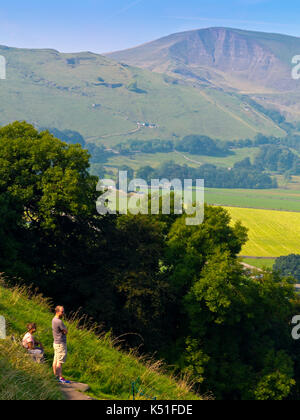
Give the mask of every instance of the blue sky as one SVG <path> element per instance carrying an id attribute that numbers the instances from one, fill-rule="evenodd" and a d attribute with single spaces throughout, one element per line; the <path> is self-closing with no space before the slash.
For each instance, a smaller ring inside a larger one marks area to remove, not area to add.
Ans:
<path id="1" fill-rule="evenodd" d="M 11 0 L 2 4 L 0 15 L 0 44 L 17 47 L 36 48 L 54 48 L 64 52 L 91 51 L 99 53 L 112 51 L 131 47 L 173 33 L 188 30 L 213 26 L 235 27 L 259 31 L 284 33 L 300 37 L 300 0 L 147 0 Z"/>

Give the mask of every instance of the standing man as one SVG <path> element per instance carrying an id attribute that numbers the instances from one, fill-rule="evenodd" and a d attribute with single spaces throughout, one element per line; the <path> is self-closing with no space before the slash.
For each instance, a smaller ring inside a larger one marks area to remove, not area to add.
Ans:
<path id="1" fill-rule="evenodd" d="M 64 307 L 58 305 L 55 309 L 55 316 L 52 321 L 52 327 L 54 342 L 54 357 L 53 368 L 54 374 L 58 379 L 60 383 L 65 384 L 70 384 L 70 382 L 64 379 L 62 375 L 62 365 L 66 362 L 67 356 L 67 337 L 68 331 L 62 320 L 64 313 Z"/>

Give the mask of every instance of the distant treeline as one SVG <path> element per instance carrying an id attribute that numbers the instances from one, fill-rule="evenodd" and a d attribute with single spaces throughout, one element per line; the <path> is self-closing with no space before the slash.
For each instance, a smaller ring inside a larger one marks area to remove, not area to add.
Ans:
<path id="1" fill-rule="evenodd" d="M 230 148 L 244 148 L 259 147 L 263 145 L 279 145 L 288 147 L 293 148 L 300 151 L 300 135 L 291 134 L 284 137 L 266 136 L 260 133 L 253 139 L 243 139 L 228 141 L 225 142 L 225 147 Z"/>
<path id="2" fill-rule="evenodd" d="M 209 164 L 205 164 L 197 168 L 193 168 L 186 165 L 181 166 L 171 161 L 162 164 L 157 168 L 155 169 L 149 166 L 142 167 L 137 172 L 136 177 L 147 180 L 148 183 L 153 179 L 161 179 L 166 178 L 170 180 L 175 179 L 204 179 L 206 187 L 213 188 L 233 188 L 256 189 L 262 189 L 277 188 L 278 186 L 277 181 L 268 175 L 257 170 L 249 161 L 250 165 L 247 167 L 242 164 L 236 164 L 232 169 L 224 168 L 219 168 L 214 165 Z"/>
<path id="3" fill-rule="evenodd" d="M 233 153 L 232 152 L 227 145 L 219 140 L 215 140 L 203 135 L 189 135 L 180 140 L 163 140 L 159 139 L 147 140 L 130 140 L 124 143 L 121 143 L 116 146 L 116 150 L 123 155 L 129 155 L 135 153 L 147 153 L 151 154 L 158 153 L 167 153 L 172 152 L 175 150 L 196 155 L 225 157 Z"/>
<path id="4" fill-rule="evenodd" d="M 300 255 L 295 254 L 291 254 L 287 256 L 282 256 L 278 258 L 277 259 L 273 268 L 273 270 L 279 272 L 281 275 L 286 276 L 292 276 L 295 280 L 295 282 L 300 282 Z"/>
<path id="5" fill-rule="evenodd" d="M 296 152 L 300 152 L 300 136 L 292 135 L 282 138 L 259 134 L 253 139 L 247 139 L 223 142 L 203 135 L 189 135 L 180 140 L 163 140 L 159 139 L 145 140 L 131 140 L 118 144 L 115 148 L 120 154 L 125 156 L 140 153 L 151 154 L 177 151 L 194 155 L 224 157 L 229 156 L 235 153 L 233 149 L 238 148 L 248 148 L 255 147 L 260 149 L 252 164 L 248 158 L 237 164 L 230 170 L 210 165 L 204 165 L 195 170 L 186 166 L 177 165 L 176 172 L 179 178 L 183 178 L 180 174 L 188 171 L 181 168 L 188 168 L 192 178 L 196 176 L 205 174 L 208 186 L 219 188 L 264 188 L 277 187 L 277 182 L 263 172 L 275 172 L 279 174 L 294 175 L 300 175 L 300 158 Z M 113 155 L 113 151 L 108 151 L 105 146 L 86 142 L 83 136 L 78 132 L 70 130 L 59 130 L 55 128 L 48 128 L 48 131 L 56 137 L 69 144 L 79 144 L 84 148 L 88 150 L 91 156 L 90 164 L 104 164 Z M 173 172 L 172 165 L 168 165 L 169 174 L 163 169 L 164 176 L 170 178 Z M 102 176 L 104 168 L 97 169 L 97 174 Z"/>
<path id="6" fill-rule="evenodd" d="M 299 156 L 294 153 L 288 148 L 283 146 L 271 145 L 266 145 L 261 147 L 259 153 L 255 159 L 255 165 L 257 169 L 270 171 L 273 172 L 277 172 L 281 174 L 286 173 L 290 173 L 290 175 L 300 175 L 300 160 Z"/>
<path id="7" fill-rule="evenodd" d="M 300 135 L 289 135 L 283 138 L 279 138 L 271 136 L 270 137 L 260 134 L 253 140 L 249 139 L 241 140 L 234 142 L 227 142 L 227 147 L 237 147 L 241 148 L 246 147 L 259 147 L 259 151 L 254 160 L 254 168 L 259 171 L 267 171 L 276 172 L 280 174 L 287 173 L 291 175 L 300 175 L 300 159 L 297 152 L 300 152 Z M 240 167 L 248 168 L 250 161 L 246 159 L 241 163 Z"/>
<path id="8" fill-rule="evenodd" d="M 256 171 L 256 173 L 266 171 L 276 172 L 282 174 L 287 172 L 291 175 L 300 175 L 300 159 L 296 152 L 300 152 L 300 136 L 290 135 L 284 138 L 280 138 L 259 134 L 253 139 L 247 139 L 223 142 L 219 140 L 214 140 L 206 136 L 198 135 L 185 136 L 182 140 L 163 140 L 159 139 L 147 140 L 131 140 L 116 146 L 117 151 L 123 156 L 139 153 L 153 154 L 158 153 L 168 153 L 177 151 L 194 155 L 224 157 L 234 154 L 233 148 L 250 148 L 255 147 L 260 149 L 257 155 L 253 166 L 247 161 L 243 161 L 238 168 Z M 221 175 L 222 170 L 220 167 L 218 170 Z"/>

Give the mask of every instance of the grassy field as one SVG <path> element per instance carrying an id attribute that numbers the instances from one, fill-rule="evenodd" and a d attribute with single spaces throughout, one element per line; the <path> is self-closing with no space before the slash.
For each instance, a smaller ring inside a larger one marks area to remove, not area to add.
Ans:
<path id="1" fill-rule="evenodd" d="M 164 153 L 148 154 L 142 153 L 131 156 L 124 156 L 116 155 L 110 158 L 105 166 L 108 168 L 117 168 L 123 165 L 127 165 L 137 171 L 140 167 L 150 165 L 148 166 L 156 167 L 163 163 L 171 160 L 178 164 L 182 165 L 186 164 L 192 167 L 198 167 L 203 164 L 207 163 L 216 165 L 222 167 L 232 167 L 235 163 L 240 161 L 247 157 L 254 158 L 254 156 L 257 152 L 259 148 L 246 148 L 242 149 L 234 149 L 235 154 L 230 156 L 224 157 L 199 156 L 186 153 L 173 152 L 171 153 Z"/>
<path id="2" fill-rule="evenodd" d="M 264 268 L 272 269 L 274 264 L 275 264 L 276 259 L 268 259 L 256 258 L 258 259 L 250 258 L 243 258 L 242 261 L 247 264 L 251 266 L 253 266 L 260 269 L 266 269 Z"/>
<path id="3" fill-rule="evenodd" d="M 67 323 L 69 331 L 69 355 L 64 371 L 65 376 L 71 380 L 85 383 L 90 386 L 90 394 L 94 399 L 117 400 L 131 400 L 131 383 L 140 378 L 142 383 L 141 388 L 149 395 L 162 400 L 184 400 L 201 399 L 192 393 L 186 381 L 173 378 L 165 373 L 161 363 L 144 357 L 137 357 L 134 351 L 127 353 L 118 348 L 118 341 L 113 339 L 110 335 L 96 335 L 93 330 L 85 328 L 79 328 L 78 321 L 74 320 Z M 16 338 L 20 339 L 26 330 L 26 324 L 30 322 L 36 322 L 38 326 L 37 338 L 41 340 L 45 348 L 47 362 L 45 366 L 39 367 L 31 362 L 20 347 L 12 347 L 9 341 L 0 341 L 1 362 L 0 367 L 0 399 L 31 399 L 35 397 L 39 399 L 60 399 L 61 396 L 51 377 L 51 367 L 53 355 L 51 321 L 53 317 L 49 309 L 49 303 L 39 296 L 30 299 L 25 289 L 10 290 L 5 287 L 4 283 L 0 279 L 0 314 L 5 317 L 8 325 L 7 335 L 14 334 Z"/>
<path id="4" fill-rule="evenodd" d="M 243 208 L 227 208 L 234 222 L 240 220 L 249 230 L 249 240 L 242 250 L 241 255 L 246 256 L 269 257 L 277 257 L 294 253 L 300 253 L 300 213 L 274 211 L 268 210 L 251 209 Z"/>
<path id="5" fill-rule="evenodd" d="M 300 190 L 285 190 L 281 189 L 259 190 L 228 189 L 212 189 L 207 188 L 205 191 L 205 201 L 209 204 L 228 206 L 247 207 L 252 208 L 289 211 L 300 212 Z"/>

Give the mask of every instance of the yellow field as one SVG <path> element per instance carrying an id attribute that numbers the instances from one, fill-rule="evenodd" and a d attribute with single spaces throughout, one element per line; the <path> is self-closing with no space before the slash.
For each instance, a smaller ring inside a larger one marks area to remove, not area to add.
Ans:
<path id="1" fill-rule="evenodd" d="M 300 254 L 300 213 L 265 210 L 241 208 L 230 208 L 226 207 L 230 214 L 234 222 L 240 220 L 249 230 L 248 234 L 249 238 L 248 242 L 243 248 L 241 254 L 247 256 L 276 257 L 293 253 Z"/>

